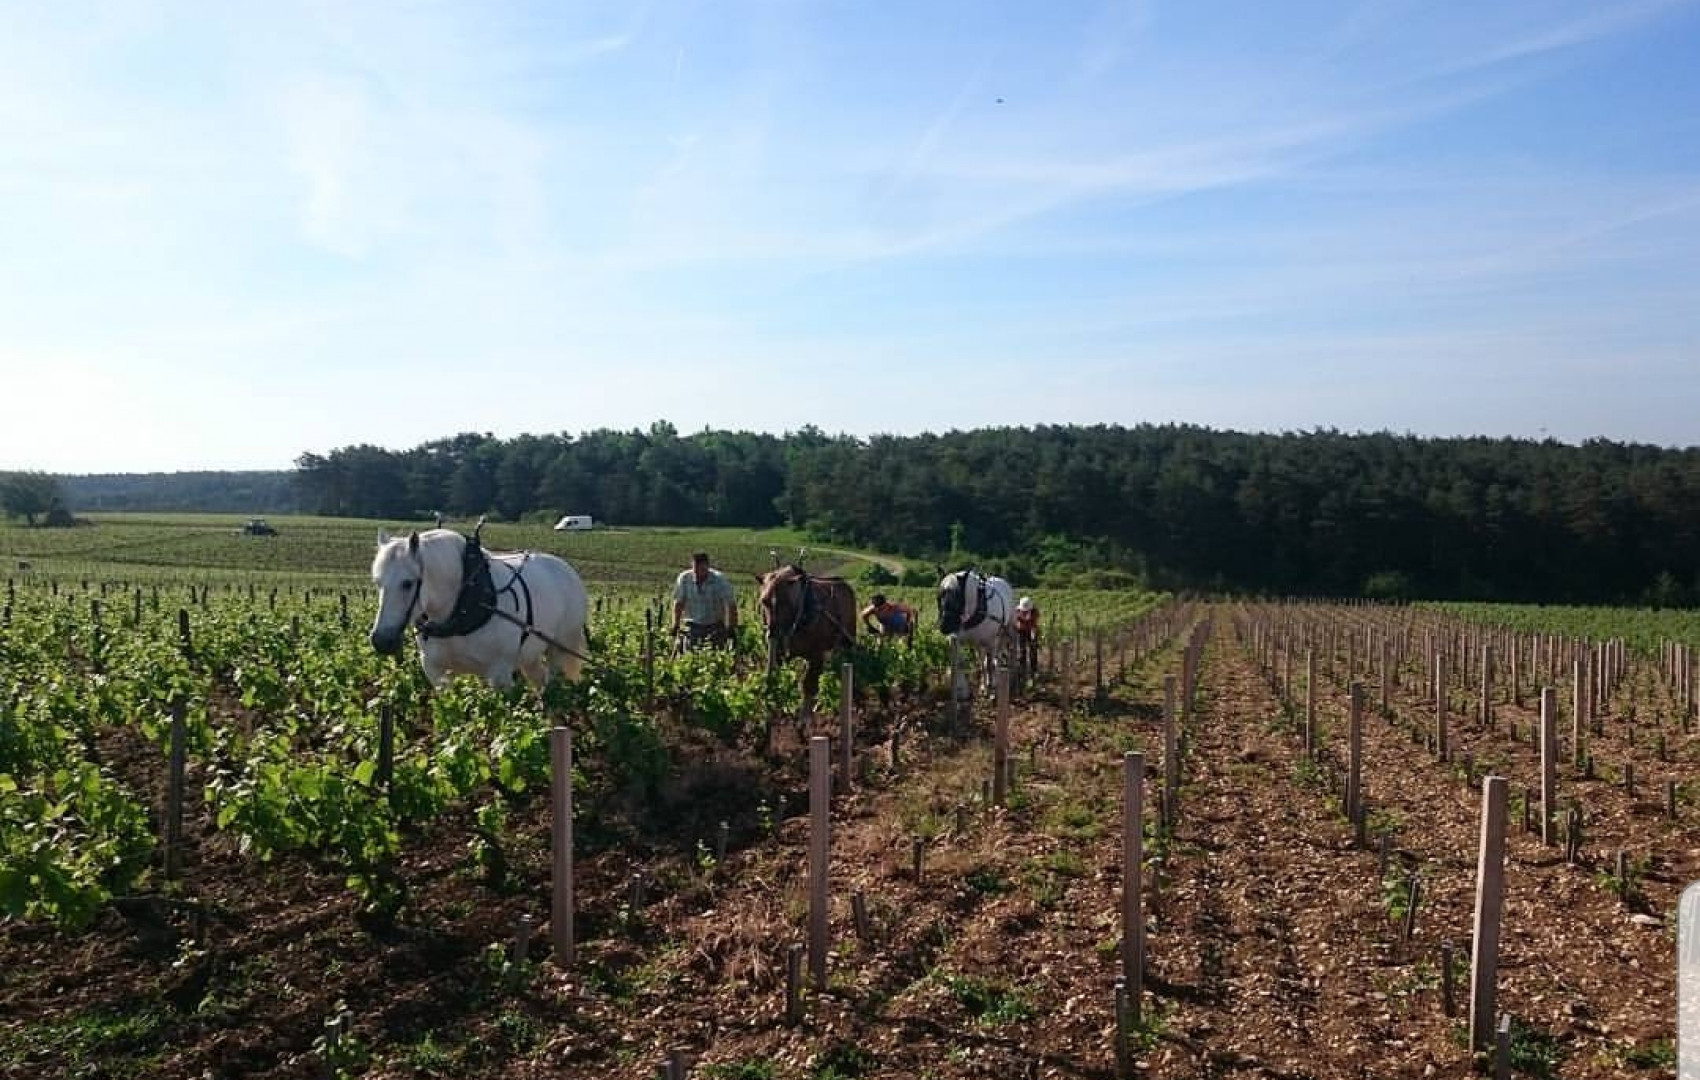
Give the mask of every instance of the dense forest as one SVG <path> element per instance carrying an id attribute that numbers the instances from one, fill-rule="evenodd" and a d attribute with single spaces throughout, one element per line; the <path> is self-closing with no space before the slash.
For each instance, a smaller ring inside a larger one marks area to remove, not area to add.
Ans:
<path id="1" fill-rule="evenodd" d="M 207 471 L 170 473 L 73 475 L 57 477 L 64 500 L 79 511 L 224 512 L 249 514 L 294 512 L 301 507 L 301 490 L 294 472 L 280 471 Z"/>
<path id="2" fill-rule="evenodd" d="M 1389 434 L 1244 434 L 1173 425 L 1009 428 L 913 436 L 829 436 L 812 427 L 780 436 L 714 430 L 683 436 L 667 423 L 649 429 L 499 439 L 467 433 L 399 452 L 364 444 L 300 456 L 296 475 L 304 508 L 330 514 L 400 518 L 487 513 L 509 519 L 585 512 L 613 525 L 797 525 L 819 536 L 929 559 L 976 559 L 1020 582 L 1138 584 L 1177 589 L 1561 602 L 1691 603 L 1700 598 L 1700 447 L 1681 450 L 1594 440 L 1580 446 L 1512 439 L 1427 439 Z"/>

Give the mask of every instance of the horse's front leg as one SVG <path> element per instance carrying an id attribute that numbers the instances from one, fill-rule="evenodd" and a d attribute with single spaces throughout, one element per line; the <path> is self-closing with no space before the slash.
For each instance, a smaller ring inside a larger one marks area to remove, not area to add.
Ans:
<path id="1" fill-rule="evenodd" d="M 526 681 L 534 687 L 541 689 L 548 680 L 550 672 L 550 658 L 547 646 L 534 639 L 529 641 L 523 641 L 517 658 L 519 671 Z"/>
<path id="2" fill-rule="evenodd" d="M 824 664 L 818 660 L 810 659 L 807 663 L 802 684 L 802 697 L 798 717 L 799 730 L 803 731 L 813 716 Z"/>
<path id="3" fill-rule="evenodd" d="M 449 672 L 443 658 L 437 654 L 437 651 L 422 644 L 420 649 L 421 663 L 428 682 L 433 688 L 441 688 L 447 684 Z"/>
<path id="4" fill-rule="evenodd" d="M 954 636 L 950 639 L 952 644 L 952 675 L 951 700 L 958 702 L 965 701 L 972 697 L 973 676 L 978 662 L 978 654 L 972 645 L 959 636 Z"/>

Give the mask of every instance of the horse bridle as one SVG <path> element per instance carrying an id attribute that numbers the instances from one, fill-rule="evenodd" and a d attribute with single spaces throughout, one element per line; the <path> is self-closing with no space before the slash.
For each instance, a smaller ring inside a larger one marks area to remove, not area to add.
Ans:
<path id="1" fill-rule="evenodd" d="M 401 630 L 397 631 L 398 635 L 413 624 L 413 613 L 415 608 L 419 606 L 424 584 L 423 559 L 413 552 L 410 556 L 418 560 L 418 574 L 409 604 L 401 621 Z M 428 619 L 428 616 L 422 614 L 422 618 Z"/>
<path id="2" fill-rule="evenodd" d="M 941 617 L 948 613 L 952 599 L 954 601 L 956 622 L 959 630 L 967 617 L 967 590 L 970 577 L 970 570 L 960 570 L 951 575 L 957 581 L 938 596 L 937 601 Z"/>
<path id="3" fill-rule="evenodd" d="M 810 580 L 806 572 L 799 570 L 795 577 L 782 584 L 786 585 L 795 584 L 798 588 L 795 609 L 789 625 L 776 634 L 771 631 L 778 626 L 777 622 L 769 622 L 769 638 L 778 643 L 788 643 L 789 639 L 805 621 L 807 594 Z M 771 617 L 775 605 L 766 605 Z"/>

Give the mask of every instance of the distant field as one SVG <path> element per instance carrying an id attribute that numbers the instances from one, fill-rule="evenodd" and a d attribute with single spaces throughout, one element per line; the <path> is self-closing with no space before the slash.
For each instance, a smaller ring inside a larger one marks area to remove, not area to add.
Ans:
<path id="1" fill-rule="evenodd" d="M 1525 632 L 1553 633 L 1596 640 L 1620 637 L 1631 647 L 1648 654 L 1656 651 L 1664 641 L 1677 641 L 1700 646 L 1700 611 L 1693 609 L 1660 609 L 1452 602 L 1423 604 L 1419 606 L 1441 611 L 1464 620 Z"/>
<path id="2" fill-rule="evenodd" d="M 191 581 L 214 584 L 365 588 L 379 527 L 400 535 L 420 525 L 415 522 L 296 516 L 269 517 L 279 535 L 255 538 L 240 534 L 247 517 L 221 514 L 119 514 L 89 514 L 90 526 L 68 529 L 27 528 L 20 524 L 0 524 L 0 568 L 5 575 L 137 584 Z M 560 533 L 540 524 L 489 524 L 483 534 L 492 549 L 531 549 L 553 552 L 570 560 L 595 590 L 627 594 L 663 591 L 696 550 L 705 550 L 744 592 L 751 574 L 772 567 L 772 550 L 788 560 L 808 546 L 808 567 L 818 574 L 841 574 L 858 581 L 872 562 L 900 570 L 900 560 L 870 553 L 814 546 L 793 530 L 633 528 Z M 1662 639 L 1700 644 L 1700 611 L 1469 603 L 1419 604 L 1471 621 L 1519 629 L 1598 638 L 1620 636 L 1641 650 L 1654 649 Z M 1089 625 L 1125 617 L 1151 602 L 1147 594 L 1033 589 L 1050 613 L 1049 623 L 1060 628 L 1080 620 Z M 933 603 L 928 588 L 896 588 L 883 590 L 927 612 Z M 469 532 L 473 524 L 455 521 L 447 525 Z M 874 589 L 858 584 L 864 599 Z"/>
<path id="3" fill-rule="evenodd" d="M 134 585 L 190 582 L 225 587 L 256 585 L 287 590 L 337 588 L 371 600 L 369 571 L 379 527 L 401 535 L 420 523 L 300 516 L 268 517 L 278 534 L 267 538 L 241 535 L 246 516 L 195 514 L 91 514 L 91 526 L 50 530 L 0 523 L 0 569 L 6 577 Z M 790 561 L 806 546 L 808 569 L 820 575 L 840 574 L 852 580 L 863 603 L 877 590 L 862 579 L 873 562 L 899 572 L 904 564 L 894 557 L 814 545 L 792 530 L 633 528 L 561 533 L 537 524 L 489 524 L 482 535 L 491 549 L 531 549 L 556 553 L 575 565 L 594 593 L 661 596 L 697 549 L 709 552 L 715 565 L 730 575 L 744 603 L 753 603 L 752 574 L 773 567 L 771 551 Z M 1129 619 L 1161 600 L 1160 593 L 1034 588 L 1050 626 L 1060 629 L 1114 624 Z M 886 587 L 879 591 L 915 607 L 926 623 L 936 603 L 928 587 Z M 456 521 L 446 525 L 469 532 L 473 524 Z"/>
<path id="4" fill-rule="evenodd" d="M 20 561 L 29 563 L 29 574 L 61 578 L 140 583 L 191 577 L 212 582 L 269 580 L 277 584 L 307 577 L 344 586 L 366 582 L 379 527 L 402 534 L 419 523 L 312 517 L 269 517 L 279 535 L 258 538 L 240 534 L 246 518 L 233 515 L 95 514 L 90 526 L 71 529 L 32 529 L 17 525 L 0 526 L 0 554 L 6 574 L 18 574 Z M 556 532 L 544 525 L 492 523 L 484 528 L 483 539 L 489 548 L 546 550 L 569 559 L 590 583 L 617 588 L 661 587 L 688 564 L 691 552 L 706 549 L 718 568 L 740 575 L 772 567 L 771 549 L 790 559 L 807 543 L 790 530 L 702 529 L 599 529 L 587 532 Z M 816 548 L 808 564 L 813 571 L 858 576 L 875 557 L 856 553 Z M 471 523 L 450 522 L 449 526 L 470 532 Z"/>

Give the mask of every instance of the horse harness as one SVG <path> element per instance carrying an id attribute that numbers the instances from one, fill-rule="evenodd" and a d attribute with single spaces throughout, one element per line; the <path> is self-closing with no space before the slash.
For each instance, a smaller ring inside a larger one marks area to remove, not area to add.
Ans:
<path id="1" fill-rule="evenodd" d="M 425 638 L 443 638 L 469 635 L 485 626 L 492 617 L 500 617 L 521 629 L 519 645 L 523 646 L 527 636 L 536 636 L 555 649 L 589 662 L 588 657 L 537 629 L 532 623 L 533 607 L 531 592 L 522 572 L 532 553 L 528 551 L 520 553 L 520 565 L 511 568 L 509 581 L 499 591 L 494 585 L 490 567 L 490 558 L 482 547 L 479 527 L 467 540 L 462 558 L 462 580 L 455 605 L 448 618 L 440 622 L 425 621 L 419 625 L 419 633 Z M 516 608 L 523 608 L 523 619 L 502 609 L 499 600 L 502 595 L 514 596 Z"/>
<path id="2" fill-rule="evenodd" d="M 798 566 L 796 581 L 801 588 L 801 598 L 790 626 L 784 629 L 783 640 L 787 640 L 800 629 L 812 622 L 816 614 L 821 614 L 835 627 L 841 639 L 848 644 L 853 644 L 853 638 L 832 614 L 830 610 L 823 609 L 815 595 L 814 585 L 818 582 L 826 586 L 829 591 L 843 582 L 837 579 L 815 579 Z"/>
<path id="3" fill-rule="evenodd" d="M 1000 623 L 1005 620 L 990 615 L 989 609 L 987 583 L 986 579 L 970 570 L 960 571 L 959 599 L 962 612 L 967 610 L 968 587 L 971 579 L 976 582 L 976 610 L 972 618 L 961 619 L 958 631 L 973 629 L 989 617 Z"/>
<path id="4" fill-rule="evenodd" d="M 463 552 L 461 585 L 454 606 L 448 618 L 440 622 L 425 621 L 418 626 L 422 636 L 443 638 L 469 635 L 486 625 L 497 608 L 498 594 L 494 586 L 489 561 L 476 532 L 467 538 Z M 531 608 L 529 590 L 517 568 L 502 592 L 513 594 L 516 582 L 524 592 L 526 622 L 530 622 Z"/>

